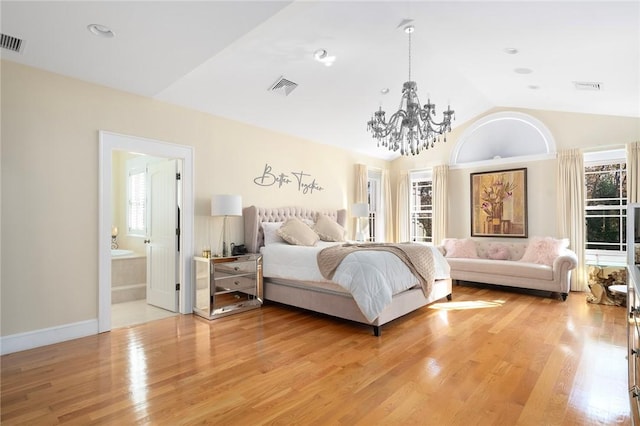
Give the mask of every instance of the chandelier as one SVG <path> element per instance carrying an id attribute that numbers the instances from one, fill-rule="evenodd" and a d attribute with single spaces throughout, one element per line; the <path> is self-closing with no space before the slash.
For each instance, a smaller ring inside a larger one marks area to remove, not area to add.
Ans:
<path id="1" fill-rule="evenodd" d="M 408 35 L 409 45 L 409 79 L 403 84 L 402 95 L 399 110 L 392 115 L 387 123 L 385 119 L 385 113 L 380 107 L 368 122 L 367 128 L 378 141 L 377 145 L 385 147 L 394 152 L 400 150 L 401 155 L 418 155 L 422 149 L 433 148 L 436 141 L 441 141 L 439 136 L 451 131 L 451 122 L 455 112 L 449 106 L 443 114 L 443 119 L 440 123 L 435 121 L 435 105 L 428 99 L 427 103 L 421 108 L 417 93 L 417 83 L 411 80 L 411 35 L 414 30 L 412 24 L 403 28 Z M 446 142 L 446 134 L 443 141 Z"/>

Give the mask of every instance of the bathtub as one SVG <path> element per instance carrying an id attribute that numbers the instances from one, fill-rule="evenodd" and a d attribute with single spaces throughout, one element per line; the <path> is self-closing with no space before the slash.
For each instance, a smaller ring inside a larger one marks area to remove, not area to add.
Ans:
<path id="1" fill-rule="evenodd" d="M 146 299 L 146 256 L 137 254 L 133 250 L 121 249 L 112 249 L 111 274 L 111 295 L 112 303 L 119 303 L 142 299 Z"/>
<path id="2" fill-rule="evenodd" d="M 131 256 L 134 254 L 133 250 L 121 249 L 111 249 L 111 256 L 112 258 L 117 257 Z"/>

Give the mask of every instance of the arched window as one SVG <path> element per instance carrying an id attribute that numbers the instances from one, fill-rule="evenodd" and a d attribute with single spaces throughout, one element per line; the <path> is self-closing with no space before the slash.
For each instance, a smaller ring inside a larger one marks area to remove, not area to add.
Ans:
<path id="1" fill-rule="evenodd" d="M 450 165 L 460 165 L 502 159 L 512 158 L 521 161 L 523 156 L 529 159 L 533 157 L 548 158 L 556 153 L 555 141 L 546 126 L 540 121 L 533 117 L 523 113 L 515 112 L 500 112 L 485 116 L 471 125 L 461 136 L 451 155 Z"/>

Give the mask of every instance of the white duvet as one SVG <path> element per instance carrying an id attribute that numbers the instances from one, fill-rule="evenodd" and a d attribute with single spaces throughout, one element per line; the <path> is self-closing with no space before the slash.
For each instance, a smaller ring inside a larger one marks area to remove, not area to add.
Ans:
<path id="1" fill-rule="evenodd" d="M 391 303 L 392 296 L 419 284 L 418 280 L 401 260 L 392 253 L 381 251 L 370 251 L 362 250 L 347 255 L 337 269 L 331 282 L 335 282 L 350 292 L 365 317 L 370 322 L 376 319 L 386 306 Z M 311 247 L 290 245 L 286 243 L 274 243 L 260 248 L 263 255 L 263 277 L 292 279 L 304 281 L 330 282 L 321 275 L 317 263 L 317 253 L 324 248 L 341 243 L 318 242 L 317 246 Z M 436 247 L 424 246 L 433 252 L 435 272 L 434 279 L 449 278 L 449 265 Z"/>

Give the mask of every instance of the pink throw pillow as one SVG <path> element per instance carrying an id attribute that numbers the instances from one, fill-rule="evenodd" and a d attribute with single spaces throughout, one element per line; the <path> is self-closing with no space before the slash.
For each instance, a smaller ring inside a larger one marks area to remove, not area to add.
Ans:
<path id="1" fill-rule="evenodd" d="M 524 262 L 542 264 L 552 266 L 556 257 L 558 257 L 563 246 L 562 240 L 557 240 L 550 237 L 533 237 L 528 244 L 525 253 L 520 261 Z"/>
<path id="2" fill-rule="evenodd" d="M 487 254 L 490 259 L 497 260 L 510 260 L 510 253 L 507 247 L 503 245 L 492 245 L 489 249 Z"/>
<path id="3" fill-rule="evenodd" d="M 475 243 L 472 239 L 449 239 L 444 242 L 445 251 L 446 249 L 445 257 L 454 258 L 478 258 Z"/>

